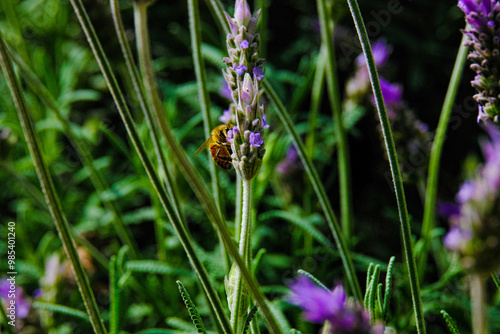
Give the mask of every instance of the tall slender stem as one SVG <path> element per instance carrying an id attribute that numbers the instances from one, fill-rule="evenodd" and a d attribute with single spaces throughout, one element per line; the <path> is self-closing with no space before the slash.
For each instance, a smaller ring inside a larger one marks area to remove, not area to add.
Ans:
<path id="1" fill-rule="evenodd" d="M 430 245 L 430 237 L 434 224 L 439 172 L 441 155 L 445 139 L 449 121 L 452 111 L 453 103 L 456 96 L 467 55 L 468 47 L 464 44 L 469 38 L 464 34 L 460 43 L 460 47 L 456 58 L 452 74 L 441 112 L 439 121 L 434 140 L 432 146 L 429 164 L 427 183 L 425 197 L 424 213 L 422 226 L 421 237 L 423 241 L 422 250 L 420 254 L 418 264 L 421 269 L 426 262 L 428 245 Z M 423 278 L 423 272 L 419 274 Z"/>
<path id="2" fill-rule="evenodd" d="M 350 186 L 350 173 L 349 152 L 341 109 L 341 103 L 337 72 L 336 59 L 333 44 L 333 33 L 330 28 L 331 24 L 335 24 L 331 19 L 330 12 L 327 7 L 326 0 L 317 0 L 317 4 L 320 21 L 322 41 L 322 45 L 326 48 L 326 74 L 328 89 L 328 94 L 332 109 L 335 128 L 335 133 L 337 141 L 338 155 L 339 187 L 341 206 L 341 221 L 342 231 L 347 244 L 349 247 L 352 227 L 352 202 Z"/>
<path id="3" fill-rule="evenodd" d="M 421 300 L 417 268 L 415 262 L 413 251 L 410 225 L 402 179 L 396 152 L 393 136 L 383 98 L 377 71 L 372 53 L 368 36 L 358 4 L 356 0 L 348 0 L 349 7 L 352 15 L 365 57 L 367 65 L 381 125 L 392 176 L 398 209 L 400 222 L 400 226 L 408 272 L 416 324 L 418 333 L 424 334 L 426 332 Z"/>
<path id="4" fill-rule="evenodd" d="M 239 248 L 239 253 L 245 261 L 247 266 L 250 266 L 251 262 L 251 223 L 252 195 L 252 180 L 249 180 L 242 178 L 243 193 L 242 202 L 241 227 L 240 231 Z"/>
<path id="5" fill-rule="evenodd" d="M 487 309 L 485 301 L 486 300 L 485 295 L 486 292 L 485 289 L 486 276 L 477 273 L 470 276 L 470 293 L 471 299 L 472 321 L 472 326 L 473 334 L 488 334 L 488 330 Z"/>
<path id="6" fill-rule="evenodd" d="M 252 191 L 252 181 L 241 177 L 243 191 L 242 200 L 241 222 L 239 244 L 239 254 L 244 261 L 247 268 L 251 268 L 251 261 L 252 256 L 251 251 L 251 239 Z M 234 293 L 231 318 L 233 329 L 235 333 L 239 333 L 244 325 L 244 320 L 246 317 L 248 310 L 248 296 L 243 287 L 243 279 L 239 268 L 236 268 L 237 271 L 234 279 L 236 291 Z"/>
<path id="7" fill-rule="evenodd" d="M 63 212 L 61 204 L 54 187 L 53 181 L 43 154 L 39 138 L 36 132 L 32 118 L 23 95 L 19 82 L 15 76 L 10 57 L 6 46 L 2 36 L 0 36 L 0 60 L 1 66 L 8 83 L 18 114 L 33 162 L 51 215 L 53 219 L 66 254 L 70 261 L 76 280 L 77 284 L 94 331 L 97 334 L 107 334 L 93 293 L 87 276 L 78 255 L 73 237 L 71 233 L 69 225 Z"/>
<path id="8" fill-rule="evenodd" d="M 188 0 L 188 6 L 192 53 L 198 89 L 198 95 L 203 118 L 204 130 L 205 138 L 209 138 L 211 134 L 212 124 L 210 114 L 210 100 L 207 88 L 207 81 L 204 61 L 201 52 L 201 33 L 200 20 L 198 8 L 199 7 L 198 0 Z M 210 163 L 209 166 L 212 185 L 212 192 L 218 209 L 222 217 L 220 190 L 217 171 L 214 163 Z M 229 260 L 219 235 L 219 241 L 222 259 L 227 271 L 229 268 Z M 210 155 L 209 151 L 206 152 Z"/>

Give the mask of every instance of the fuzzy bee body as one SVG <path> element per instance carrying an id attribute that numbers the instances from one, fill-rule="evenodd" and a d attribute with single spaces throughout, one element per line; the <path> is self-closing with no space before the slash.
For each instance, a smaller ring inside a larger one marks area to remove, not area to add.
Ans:
<path id="1" fill-rule="evenodd" d="M 232 161 L 231 154 L 232 154 L 231 145 L 227 140 L 227 132 L 234 126 L 231 124 L 223 124 L 216 127 L 212 130 L 211 135 L 200 147 L 196 152 L 195 155 L 199 154 L 204 149 L 208 148 L 213 159 L 216 164 L 220 167 L 227 170 L 231 169 L 232 165 Z"/>

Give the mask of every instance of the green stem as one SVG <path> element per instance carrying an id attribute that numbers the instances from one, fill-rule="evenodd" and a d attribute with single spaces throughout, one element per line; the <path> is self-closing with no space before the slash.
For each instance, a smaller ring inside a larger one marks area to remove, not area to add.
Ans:
<path id="1" fill-rule="evenodd" d="M 244 261 L 247 268 L 251 267 L 252 258 L 251 249 L 251 244 L 252 222 L 251 218 L 252 200 L 252 181 L 241 177 L 243 190 L 242 199 L 241 222 L 239 245 L 239 254 Z M 236 280 L 236 289 L 233 307 L 232 306 L 233 312 L 231 315 L 232 326 L 235 333 L 240 333 L 244 325 L 244 322 L 248 312 L 248 304 L 245 299 L 249 297 L 244 292 L 242 278 L 239 270 L 237 271 L 235 282 Z"/>
<path id="2" fill-rule="evenodd" d="M 431 237 L 431 233 L 434 227 L 435 212 L 438 184 L 440 161 L 450 117 L 453 109 L 453 105 L 458 89 L 467 55 L 468 47 L 464 44 L 468 39 L 467 35 L 463 35 L 455 62 L 452 74 L 441 112 L 440 117 L 435 136 L 432 146 L 430 158 L 425 199 L 425 204 L 421 235 L 423 241 L 422 250 L 419 256 L 419 267 L 423 268 L 427 259 L 427 250 Z M 419 274 L 422 278 L 423 273 Z"/>
<path id="3" fill-rule="evenodd" d="M 317 121 L 318 116 L 323 92 L 323 81 L 325 74 L 326 52 L 325 45 L 322 45 L 317 59 L 316 70 L 313 82 L 311 97 L 311 103 L 308 120 L 308 126 L 309 126 L 305 142 L 308 154 L 311 159 L 314 157 L 315 140 Z"/>
<path id="4" fill-rule="evenodd" d="M 207 89 L 208 85 L 206 75 L 205 66 L 201 52 L 201 33 L 200 20 L 198 8 L 199 7 L 198 0 L 188 0 L 188 6 L 192 53 L 198 89 L 198 94 L 203 118 L 205 139 L 211 136 L 212 124 L 210 114 L 210 101 Z M 214 163 L 210 163 L 210 175 L 212 183 L 212 190 L 215 201 L 220 214 L 222 217 L 220 190 L 217 171 Z M 219 240 L 222 259 L 226 270 L 229 270 L 228 258 L 219 235 Z M 207 153 L 210 157 L 210 153 L 207 149 Z"/>
<path id="5" fill-rule="evenodd" d="M 0 36 L 0 60 L 3 71 L 8 83 L 18 114 L 33 162 L 48 206 L 64 248 L 66 254 L 70 261 L 76 280 L 79 289 L 93 328 L 96 334 L 104 334 L 106 331 L 93 293 L 87 276 L 80 261 L 70 229 L 54 187 L 53 181 L 43 155 L 39 138 L 35 130 L 34 124 L 22 93 L 20 85 L 14 73 L 11 60 L 6 47 L 3 37 Z"/>
<path id="6" fill-rule="evenodd" d="M 274 90 L 265 78 L 262 84 L 269 98 L 274 104 L 279 117 L 288 133 L 292 136 L 292 140 L 297 150 L 299 156 L 310 179 L 312 185 L 315 191 L 325 215 L 327 221 L 338 248 L 339 252 L 350 287 L 353 294 L 358 301 L 362 301 L 362 296 L 360 286 L 355 271 L 350 254 L 339 225 L 318 174 L 314 167 L 311 159 L 307 153 L 302 142 L 294 128 L 291 120 L 287 112 L 285 107 Z"/>
<path id="7" fill-rule="evenodd" d="M 126 62 L 139 102 L 149 128 L 159 165 L 165 176 L 165 185 L 177 215 L 183 220 L 183 219 L 175 189 L 175 185 L 166 163 L 157 129 L 155 125 L 157 116 L 157 112 L 153 112 L 155 116 L 151 115 L 151 111 L 148 107 L 140 84 L 139 75 L 132 60 L 133 58 L 125 34 L 118 7 L 116 0 L 112 0 L 111 4 L 115 23 L 115 27 Z M 151 2 L 145 3 L 135 1 L 134 12 L 137 46 L 140 66 L 147 99 L 149 105 L 154 111 L 162 109 L 162 103 L 159 96 L 154 74 L 150 49 L 149 35 L 147 25 L 147 9 Z"/>
<path id="8" fill-rule="evenodd" d="M 349 7 L 352 15 L 365 57 L 367 65 L 381 125 L 393 180 L 399 215 L 401 232 L 407 265 L 413 305 L 416 323 L 417 332 L 422 334 L 426 333 L 424 318 L 422 308 L 417 268 L 413 254 L 410 224 L 407 209 L 402 179 L 391 129 L 384 103 L 377 71 L 373 57 L 367 32 L 358 4 L 356 0 L 348 0 Z"/>
<path id="9" fill-rule="evenodd" d="M 341 101 L 338 80 L 335 53 L 333 45 L 333 32 L 330 28 L 330 23 L 334 23 L 330 17 L 331 7 L 329 11 L 325 0 L 317 0 L 317 4 L 320 21 L 322 39 L 322 43 L 326 48 L 326 75 L 328 87 L 328 95 L 332 108 L 338 152 L 339 187 L 341 206 L 341 219 L 342 231 L 347 244 L 349 246 L 352 228 L 352 200 L 350 186 L 350 171 L 349 152 L 341 109 Z"/>
<path id="10" fill-rule="evenodd" d="M 473 334 L 488 334 L 488 325 L 486 299 L 485 292 L 486 294 L 485 287 L 486 277 L 480 274 L 472 274 L 470 277 L 470 292 L 471 300 L 472 322 L 472 330 Z"/>

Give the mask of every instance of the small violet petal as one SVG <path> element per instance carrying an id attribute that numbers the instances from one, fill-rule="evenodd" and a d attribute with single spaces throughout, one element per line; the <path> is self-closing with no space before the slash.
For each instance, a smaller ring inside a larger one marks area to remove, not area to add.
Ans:
<path id="1" fill-rule="evenodd" d="M 234 71 L 239 75 L 243 75 L 247 69 L 247 66 L 245 65 L 239 65 L 234 67 Z"/>

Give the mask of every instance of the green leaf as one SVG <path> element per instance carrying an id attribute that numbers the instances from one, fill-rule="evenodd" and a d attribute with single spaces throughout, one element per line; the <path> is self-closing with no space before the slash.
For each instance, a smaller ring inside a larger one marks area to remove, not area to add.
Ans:
<path id="1" fill-rule="evenodd" d="M 248 314 L 246 320 L 245 319 L 245 324 L 243 330 L 243 334 L 246 334 L 249 328 L 250 324 L 258 309 L 257 305 L 254 305 Z"/>
<path id="2" fill-rule="evenodd" d="M 306 276 L 311 280 L 318 286 L 323 288 L 328 291 L 330 290 L 325 286 L 325 285 L 321 283 L 318 279 L 308 272 L 301 269 L 300 270 L 299 268 L 298 273 Z"/>
<path id="3" fill-rule="evenodd" d="M 387 270 L 385 284 L 385 289 L 383 305 L 383 320 L 387 323 L 390 319 L 389 309 L 391 296 L 392 294 L 393 281 L 392 277 L 394 268 L 395 258 L 394 256 L 390 258 L 390 259 Z"/>
<path id="4" fill-rule="evenodd" d="M 56 304 L 37 301 L 32 304 L 33 308 L 41 309 L 45 309 L 51 311 L 60 313 L 79 318 L 90 322 L 88 315 L 84 312 L 79 310 L 62 305 Z"/>
<path id="5" fill-rule="evenodd" d="M 177 285 L 178 285 L 179 291 L 188 311 L 191 319 L 196 328 L 198 334 L 199 333 L 206 333 L 205 327 L 203 322 L 199 313 L 188 292 L 180 281 L 176 281 Z"/>
<path id="6" fill-rule="evenodd" d="M 446 322 L 449 329 L 452 334 L 460 334 L 460 333 L 457 327 L 456 323 L 453 319 L 445 310 L 441 310 L 441 313 Z"/>
<path id="7" fill-rule="evenodd" d="M 496 273 L 492 271 L 491 276 L 496 286 L 500 293 L 500 279 Z"/>
<path id="8" fill-rule="evenodd" d="M 171 267 L 171 266 L 166 264 L 159 261 L 151 260 L 135 260 L 133 261 L 128 261 L 125 266 L 126 269 L 136 272 L 151 273 L 155 274 L 178 275 L 189 275 L 191 272 L 187 270 L 178 268 Z"/>

